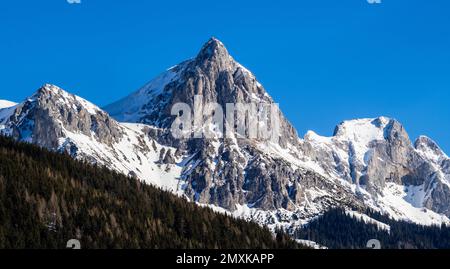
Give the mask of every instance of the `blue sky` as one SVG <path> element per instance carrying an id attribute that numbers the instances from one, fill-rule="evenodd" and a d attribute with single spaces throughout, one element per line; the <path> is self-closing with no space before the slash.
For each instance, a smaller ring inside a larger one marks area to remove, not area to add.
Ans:
<path id="1" fill-rule="evenodd" d="M 66 0 L 26 1 L 6 1 L 0 5 L 0 66 L 1 98 L 19 102 L 45 83 L 56 84 L 99 105 L 105 105 L 132 92 L 169 67 L 195 55 L 203 44 L 213 35 L 223 41 L 233 56 L 252 71 L 275 99 L 302 136 L 309 128 L 323 135 L 331 135 L 336 124 L 346 119 L 384 115 L 398 119 L 404 124 L 412 139 L 423 133 L 437 141 L 446 152 L 450 154 L 450 0 L 382 0 L 382 4 L 370 5 L 367 0 L 247 1 L 168 1 L 82 0 L 82 4 L 68 4 Z"/>

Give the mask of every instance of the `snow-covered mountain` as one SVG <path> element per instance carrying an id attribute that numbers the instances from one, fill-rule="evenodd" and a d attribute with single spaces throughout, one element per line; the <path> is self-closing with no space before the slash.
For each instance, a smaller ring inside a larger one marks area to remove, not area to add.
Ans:
<path id="1" fill-rule="evenodd" d="M 300 139 L 291 124 L 281 115 L 282 134 L 276 143 L 271 143 L 241 139 L 218 139 L 212 142 L 204 139 L 192 139 L 185 141 L 175 141 L 165 134 L 161 143 L 174 144 L 194 156 L 187 164 L 194 167 L 184 171 L 183 175 L 187 185 L 185 192 L 191 198 L 201 203 L 215 205 L 246 217 L 250 216 L 266 223 L 297 223 L 307 219 L 334 205 L 345 205 L 358 208 L 371 207 L 397 218 L 427 224 L 448 221 L 449 199 L 448 159 L 430 139 L 419 138 L 414 147 L 400 122 L 385 117 L 347 121 L 337 126 L 333 137 L 322 137 L 311 131 L 307 133 L 304 139 Z M 220 41 L 212 37 L 203 47 L 197 56 L 170 69 L 135 93 L 105 108 L 117 120 L 148 124 L 166 130 L 174 120 L 169 111 L 176 102 L 183 102 L 192 106 L 195 94 L 202 94 L 206 102 L 215 102 L 223 106 L 227 103 L 243 103 L 252 101 L 273 103 L 272 99 L 253 74 L 233 59 Z"/>
<path id="2" fill-rule="evenodd" d="M 366 204 L 396 218 L 411 220 L 418 223 L 429 224 L 447 221 L 447 217 L 442 217 L 437 214 L 449 215 L 449 211 L 450 184 L 448 171 L 444 169 L 445 164 L 449 159 L 430 138 L 420 137 L 413 146 L 403 126 L 396 120 L 381 117 L 374 119 L 363 119 L 344 122 L 337 126 L 333 137 L 322 137 L 311 131 L 306 134 L 301 146 L 303 155 L 317 160 L 324 173 L 333 178 L 338 178 L 350 183 L 356 195 L 360 196 Z"/>
<path id="3" fill-rule="evenodd" d="M 176 190 L 178 182 L 176 175 L 180 174 L 181 168 L 174 164 L 178 160 L 175 156 L 176 149 L 159 145 L 147 134 L 153 128 L 138 124 L 123 124 L 116 121 L 95 105 L 77 96 L 71 94 L 53 85 L 44 85 L 34 94 L 23 102 L 13 107 L 0 109 L 0 134 L 11 136 L 18 140 L 33 143 L 57 151 L 65 151 L 75 158 L 107 166 L 119 172 L 139 178 L 151 184 L 157 185 L 170 190 Z"/>
<path id="4" fill-rule="evenodd" d="M 0 109 L 0 132 L 22 141 L 30 142 L 58 151 L 66 151 L 74 157 L 103 165 L 182 195 L 196 202 L 239 217 L 252 219 L 271 228 L 279 226 L 291 229 L 304 224 L 333 206 L 345 207 L 355 217 L 368 207 L 399 219 L 425 224 L 437 224 L 450 221 L 450 160 L 434 141 L 421 136 L 413 145 L 404 128 L 398 121 L 384 117 L 346 121 L 338 125 L 332 137 L 324 137 L 310 131 L 302 139 L 279 110 L 281 132 L 277 140 L 264 140 L 233 136 L 229 137 L 176 139 L 171 135 L 170 128 L 175 118 L 170 112 L 174 104 L 182 102 L 193 107 L 195 95 L 202 95 L 204 104 L 214 102 L 224 107 L 228 103 L 246 103 L 253 102 L 271 104 L 275 102 L 252 73 L 232 58 L 225 47 L 219 40 L 212 38 L 202 48 L 197 56 L 168 70 L 134 93 L 102 109 L 53 85 L 45 85 L 25 101 L 12 107 Z M 253 120 L 246 116 L 236 121 L 247 122 Z M 225 132 L 233 127 L 225 126 Z"/>

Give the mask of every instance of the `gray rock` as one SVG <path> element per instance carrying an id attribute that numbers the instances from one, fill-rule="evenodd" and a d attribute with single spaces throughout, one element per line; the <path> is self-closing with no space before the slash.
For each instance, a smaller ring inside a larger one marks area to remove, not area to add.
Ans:
<path id="1" fill-rule="evenodd" d="M 91 111 L 85 101 L 52 85 L 44 85 L 30 98 L 16 108 L 13 115 L 10 117 L 7 128 L 12 129 L 12 136 L 18 140 L 31 142 L 53 150 L 58 148 L 58 139 L 64 136 L 63 129 L 74 133 L 81 133 L 89 136 L 94 133 L 99 143 L 103 143 L 109 145 L 120 140 L 124 136 L 116 121 L 110 118 L 108 114 L 100 110 Z"/>

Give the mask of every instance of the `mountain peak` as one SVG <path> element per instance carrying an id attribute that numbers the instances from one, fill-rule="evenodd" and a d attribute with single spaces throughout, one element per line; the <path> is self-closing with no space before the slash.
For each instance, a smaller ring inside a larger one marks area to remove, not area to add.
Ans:
<path id="1" fill-rule="evenodd" d="M 437 146 L 436 142 L 432 140 L 432 139 L 427 136 L 422 135 L 420 136 L 419 136 L 415 142 L 415 145 L 419 146 L 422 145 L 428 145 L 433 147 L 437 147 Z"/>
<path id="2" fill-rule="evenodd" d="M 383 134 L 383 131 L 392 120 L 386 117 L 379 117 L 377 118 L 367 118 L 351 120 L 345 121 L 336 126 L 333 136 L 344 137 L 354 137 L 364 133 L 364 134 L 368 135 Z"/>
<path id="3" fill-rule="evenodd" d="M 33 97 L 45 95 L 52 94 L 68 94 L 68 93 L 59 87 L 55 85 L 46 83 L 48 84 L 46 84 L 42 85 L 36 92 L 33 96 L 35 96 Z"/>
<path id="4" fill-rule="evenodd" d="M 67 109 L 71 109 L 76 106 L 79 110 L 83 109 L 90 114 L 94 115 L 98 113 L 103 111 L 95 105 L 85 99 L 71 93 L 55 85 L 51 84 L 44 84 L 29 98 L 27 100 L 32 102 L 37 101 L 40 106 L 44 106 L 46 107 L 50 106 L 55 107 L 64 107 Z"/>
<path id="5" fill-rule="evenodd" d="M 428 157 L 434 157 L 430 159 L 433 159 L 438 160 L 442 157 L 446 157 L 446 155 L 443 151 L 437 144 L 437 143 L 430 138 L 426 136 L 421 136 L 415 141 L 414 146 L 418 151 L 424 154 Z"/>
<path id="6" fill-rule="evenodd" d="M 219 59 L 226 59 L 230 58 L 229 52 L 228 51 L 225 46 L 221 41 L 214 37 L 212 37 L 205 43 L 196 57 L 197 61 L 201 61 Z"/>
<path id="7" fill-rule="evenodd" d="M 6 111 L 0 114 L 0 134 L 11 136 L 21 141 L 31 142 L 52 149 L 56 149 L 61 146 L 61 138 L 66 138 L 72 134 L 84 135 L 105 143 L 109 145 L 120 140 L 122 136 L 122 130 L 117 122 L 112 119 L 108 114 L 90 102 L 78 96 L 68 92 L 57 86 L 50 84 L 43 84 L 31 97 L 27 98 L 21 103 L 16 106 L 14 111 Z"/>

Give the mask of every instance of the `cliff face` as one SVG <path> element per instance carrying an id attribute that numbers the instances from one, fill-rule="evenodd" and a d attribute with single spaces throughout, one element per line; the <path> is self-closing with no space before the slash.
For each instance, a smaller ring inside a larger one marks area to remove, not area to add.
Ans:
<path id="1" fill-rule="evenodd" d="M 167 131 L 174 120 L 170 112 L 174 105 L 181 102 L 195 108 L 195 96 L 201 95 L 204 103 L 213 102 L 225 107 L 227 103 L 248 103 L 252 102 L 273 104 L 273 100 L 251 72 L 235 61 L 221 42 L 212 38 L 202 48 L 196 57 L 171 69 L 137 92 L 106 108 L 116 119 L 149 124 L 161 128 L 155 137 L 161 142 L 181 148 L 192 157 L 183 171 L 182 177 L 188 183 L 184 193 L 198 202 L 217 205 L 232 211 L 236 205 L 250 205 L 252 209 L 273 210 L 283 209 L 293 212 L 316 212 L 328 207 L 348 202 L 356 207 L 384 208 L 394 216 L 426 222 L 440 221 L 438 216 L 422 216 L 422 207 L 444 214 L 449 211 L 432 197 L 441 201 L 448 190 L 448 173 L 445 169 L 445 160 L 438 164 L 431 163 L 417 146 L 413 146 L 404 127 L 396 120 L 383 117 L 348 121 L 337 126 L 333 137 L 322 137 L 311 131 L 301 140 L 292 126 L 279 111 L 280 137 L 271 142 L 238 137 L 231 139 L 192 139 L 174 140 Z M 140 104 L 131 108 L 127 105 L 138 99 Z M 246 122 L 253 119 L 237 119 Z M 402 210 L 405 206 L 412 210 Z M 161 78 L 167 79 L 161 84 Z"/>
<path id="2" fill-rule="evenodd" d="M 427 208 L 439 213 L 448 215 L 448 208 L 440 203 L 447 196 L 449 190 L 448 171 L 445 171 L 445 164 L 449 159 L 430 138 L 420 137 L 413 145 L 405 129 L 398 121 L 382 117 L 375 119 L 364 119 L 344 122 L 337 127 L 333 137 L 321 137 L 311 132 L 307 134 L 302 145 L 304 154 L 323 160 L 319 163 L 327 173 L 344 179 L 356 185 L 358 190 L 372 197 L 383 197 L 395 194 L 416 208 Z"/>
<path id="3" fill-rule="evenodd" d="M 230 126 L 224 125 L 223 133 L 230 131 L 234 133 L 224 139 L 218 135 L 211 138 L 173 139 L 169 130 L 175 117 L 171 113 L 172 107 L 178 103 L 184 103 L 193 109 L 199 109 L 199 103 L 195 103 L 196 96 L 202 96 L 200 107 L 210 103 L 218 104 L 226 115 L 227 104 L 273 104 L 274 102 L 261 84 L 256 80 L 255 76 L 232 58 L 225 47 L 219 40 L 212 38 L 202 48 L 196 58 L 182 63 L 169 70 L 137 92 L 105 108 L 118 120 L 124 120 L 152 125 L 162 129 L 154 137 L 164 144 L 172 145 L 182 149 L 192 157 L 182 175 L 187 182 L 186 195 L 201 203 L 214 204 L 233 211 L 236 204 L 252 204 L 263 209 L 275 209 L 280 207 L 291 208 L 300 198 L 293 194 L 291 188 L 296 188 L 294 183 L 300 179 L 300 172 L 291 168 L 289 163 L 274 160 L 265 152 L 259 146 L 269 146 L 265 139 L 248 139 L 248 135 L 241 137 L 237 137 L 234 130 L 229 130 Z M 299 141 L 297 132 L 278 110 L 279 116 L 280 134 L 273 142 L 283 149 L 296 148 Z M 254 120 L 248 116 L 241 118 L 236 117 L 236 125 L 244 125 Z M 131 106 L 136 100 L 140 100 L 139 107 Z M 196 130 L 204 127 L 194 126 Z M 207 115 L 202 119 L 207 122 Z M 258 167 L 266 165 L 264 169 Z"/>
<path id="4" fill-rule="evenodd" d="M 9 117 L 5 117 L 7 121 L 5 129 L 9 129 L 10 134 L 17 139 L 31 142 L 45 147 L 54 149 L 58 147 L 58 139 L 64 136 L 65 131 L 70 132 L 76 132 L 88 136 L 93 135 L 99 143 L 110 145 L 120 140 L 123 136 L 119 124 L 106 113 L 84 99 L 68 93 L 53 85 L 44 85 L 33 95 L 22 103 L 12 108 Z"/>

